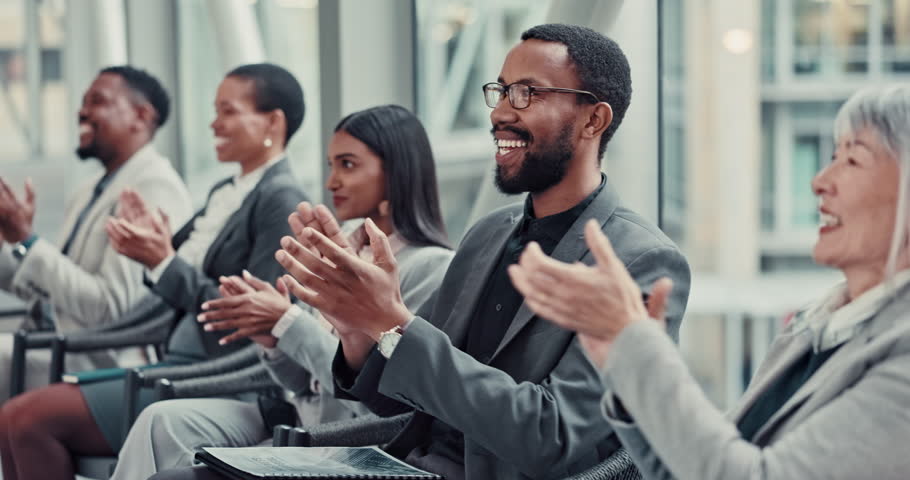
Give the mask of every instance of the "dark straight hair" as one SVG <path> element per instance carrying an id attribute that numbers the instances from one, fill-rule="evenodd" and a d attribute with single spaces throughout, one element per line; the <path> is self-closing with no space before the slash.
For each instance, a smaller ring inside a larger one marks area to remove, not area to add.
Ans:
<path id="1" fill-rule="evenodd" d="M 335 132 L 344 131 L 365 144 L 370 150 L 381 158 L 386 180 L 386 192 L 391 209 L 392 221 L 396 231 L 410 244 L 421 246 L 438 246 L 451 249 L 441 214 L 433 153 L 424 127 L 414 114 L 399 105 L 383 105 L 350 114 L 341 120 L 335 128 Z"/>

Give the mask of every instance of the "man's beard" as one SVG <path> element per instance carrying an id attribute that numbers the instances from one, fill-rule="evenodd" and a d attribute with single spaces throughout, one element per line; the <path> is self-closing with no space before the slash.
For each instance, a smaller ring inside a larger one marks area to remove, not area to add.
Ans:
<path id="1" fill-rule="evenodd" d="M 95 142 L 93 142 L 85 146 L 77 147 L 75 152 L 79 159 L 83 160 L 87 160 L 93 158 L 99 158 L 98 148 Z"/>
<path id="2" fill-rule="evenodd" d="M 502 193 L 509 194 L 517 194 L 526 192 L 535 193 L 543 192 L 560 182 L 565 176 L 568 168 L 569 162 L 574 154 L 574 147 L 571 142 L 572 126 L 567 124 L 552 144 L 544 150 L 536 152 L 528 151 L 514 175 L 506 178 L 502 166 L 497 164 L 495 168 L 495 184 Z"/>

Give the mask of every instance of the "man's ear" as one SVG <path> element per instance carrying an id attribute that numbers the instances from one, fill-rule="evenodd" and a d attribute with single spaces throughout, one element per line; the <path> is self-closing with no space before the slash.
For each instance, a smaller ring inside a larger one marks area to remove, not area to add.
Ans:
<path id="1" fill-rule="evenodd" d="M 155 108 L 149 102 L 140 102 L 135 105 L 137 116 L 142 124 L 148 127 L 152 132 L 158 127 L 158 114 Z"/>
<path id="2" fill-rule="evenodd" d="M 598 102 L 591 111 L 583 131 L 585 137 L 591 138 L 595 138 L 601 135 L 611 125 L 613 118 L 613 113 L 612 108 L 607 102 Z"/>

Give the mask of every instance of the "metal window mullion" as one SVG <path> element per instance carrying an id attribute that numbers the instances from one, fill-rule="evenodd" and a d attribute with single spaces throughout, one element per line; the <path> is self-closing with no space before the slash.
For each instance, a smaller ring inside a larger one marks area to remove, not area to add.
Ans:
<path id="1" fill-rule="evenodd" d="M 792 194 L 791 190 L 792 176 L 792 153 L 793 131 L 787 103 L 773 103 L 774 131 L 773 147 L 774 151 L 773 160 L 775 164 L 773 192 L 774 197 L 774 233 L 779 234 L 790 230 L 792 211 Z"/>
<path id="2" fill-rule="evenodd" d="M 724 316 L 724 324 L 725 346 L 724 350 L 725 362 L 725 386 L 724 390 L 726 407 L 730 407 L 736 403 L 744 391 L 743 373 L 744 359 L 744 316 L 739 312 L 727 312 Z"/>
<path id="3" fill-rule="evenodd" d="M 775 30 L 774 34 L 775 48 L 775 83 L 779 85 L 789 85 L 793 80 L 794 44 L 793 40 L 794 36 L 793 23 L 793 11 L 791 0 L 771 0 L 776 1 L 775 12 Z"/>
<path id="4" fill-rule="evenodd" d="M 869 33 L 867 46 L 868 74 L 873 79 L 881 79 L 884 65 L 883 54 L 883 26 L 881 21 L 882 17 L 882 0 L 873 0 L 869 5 L 869 11 L 867 28 Z"/>
<path id="5" fill-rule="evenodd" d="M 43 154 L 43 120 L 41 100 L 42 82 L 41 68 L 40 3 L 34 0 L 24 0 L 25 27 L 24 52 L 26 71 L 26 84 L 28 116 L 27 123 L 29 151 L 32 158 L 40 158 Z"/>

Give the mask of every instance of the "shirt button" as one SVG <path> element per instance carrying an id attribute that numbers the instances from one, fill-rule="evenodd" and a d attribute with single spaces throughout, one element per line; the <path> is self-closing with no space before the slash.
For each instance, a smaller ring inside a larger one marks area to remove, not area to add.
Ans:
<path id="1" fill-rule="evenodd" d="M 501 304 L 497 304 L 495 307 L 495 310 L 498 312 L 502 310 L 502 306 Z"/>

